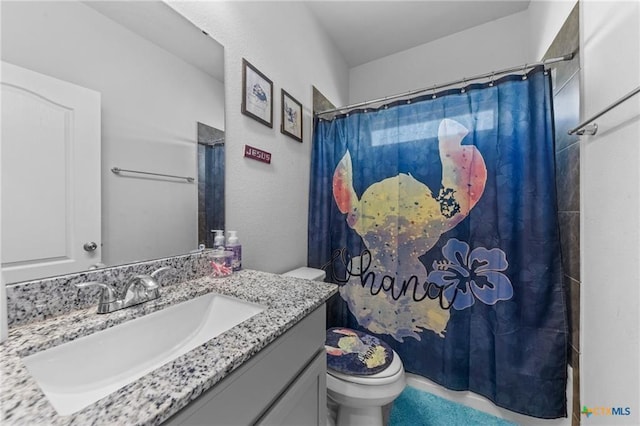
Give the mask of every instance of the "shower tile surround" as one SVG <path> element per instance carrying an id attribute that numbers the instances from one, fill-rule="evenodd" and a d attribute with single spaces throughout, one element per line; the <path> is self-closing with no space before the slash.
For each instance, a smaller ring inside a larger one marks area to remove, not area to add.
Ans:
<path id="1" fill-rule="evenodd" d="M 224 165 L 217 169 L 215 165 L 207 163 L 207 146 L 214 144 L 219 148 L 223 148 L 224 144 L 225 132 L 221 130 L 205 124 L 198 122 L 197 125 L 198 183 L 198 240 L 199 244 L 203 244 L 207 247 L 213 247 L 213 236 L 211 230 L 216 229 L 224 229 L 225 218 L 224 193 Z M 211 203 L 211 200 L 216 200 L 213 215 L 215 217 L 207 217 L 207 202 Z M 215 171 L 213 181 L 207 181 L 207 175 L 206 171 L 210 166 Z M 219 177 L 219 181 L 215 182 L 215 177 Z"/>
<path id="2" fill-rule="evenodd" d="M 558 209 L 565 287 L 571 338 L 569 349 L 569 362 L 573 369 L 573 408 L 572 425 L 580 425 L 580 370 L 579 365 L 580 343 L 580 192 L 580 150 L 579 137 L 575 135 L 568 135 L 567 130 L 574 127 L 580 120 L 580 63 L 579 40 L 579 3 L 577 3 L 549 48 L 544 58 L 552 58 L 571 52 L 576 53 L 572 60 L 559 63 L 552 66 L 555 132 L 556 184 L 558 196 Z"/>
<path id="3" fill-rule="evenodd" d="M 336 285 L 248 270 L 243 270 L 223 279 L 208 276 L 209 252 L 182 256 L 11 285 L 9 304 L 11 322 L 8 339 L 0 345 L 0 411 L 2 424 L 134 424 L 149 425 L 163 422 L 217 383 L 324 303 L 337 291 Z M 266 306 L 266 310 L 195 349 L 70 416 L 59 416 L 28 372 L 20 358 L 213 291 Z M 95 314 L 98 292 L 77 298 L 74 283 L 95 280 L 122 285 L 117 281 L 138 273 L 148 273 L 162 266 L 173 266 L 177 269 L 161 278 L 162 289 L 160 298 L 146 303 L 104 315 Z"/>

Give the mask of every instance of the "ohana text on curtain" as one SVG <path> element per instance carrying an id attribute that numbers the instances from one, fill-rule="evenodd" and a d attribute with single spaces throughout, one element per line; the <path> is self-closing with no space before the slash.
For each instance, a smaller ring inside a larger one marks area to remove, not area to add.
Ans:
<path id="1" fill-rule="evenodd" d="M 567 342 L 568 336 L 557 219 L 550 82 L 542 68 L 536 68 L 525 76 L 507 76 L 492 84 L 478 84 L 373 110 L 361 110 L 330 120 L 315 120 L 309 223 L 309 266 L 325 268 L 332 281 L 340 285 L 339 298 L 330 308 L 329 325 L 355 328 L 375 334 L 389 344 L 399 354 L 407 371 L 422 375 L 453 390 L 472 390 L 513 411 L 543 418 L 566 417 Z"/>

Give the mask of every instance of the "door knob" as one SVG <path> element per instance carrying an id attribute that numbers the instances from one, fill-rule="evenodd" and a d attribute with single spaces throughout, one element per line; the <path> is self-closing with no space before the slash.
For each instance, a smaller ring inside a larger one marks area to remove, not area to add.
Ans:
<path id="1" fill-rule="evenodd" d="M 85 243 L 83 247 L 85 251 L 92 252 L 90 251 L 95 251 L 97 248 L 97 244 L 94 242 L 87 242 L 89 243 Z"/>

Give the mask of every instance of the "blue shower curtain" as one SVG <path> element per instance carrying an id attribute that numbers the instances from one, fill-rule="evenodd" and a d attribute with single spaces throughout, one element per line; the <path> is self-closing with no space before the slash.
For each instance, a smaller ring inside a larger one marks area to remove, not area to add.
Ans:
<path id="1" fill-rule="evenodd" d="M 512 75 L 493 82 L 428 95 L 374 109 L 354 111 L 330 120 L 316 119 L 314 128 L 309 225 L 309 266 L 326 269 L 329 278 L 341 288 L 329 307 L 328 326 L 344 326 L 365 331 L 384 339 L 400 356 L 406 369 L 455 390 L 472 390 L 513 411 L 542 418 L 566 417 L 566 388 L 568 331 L 562 276 L 556 202 L 552 108 L 549 78 L 541 67 L 524 75 Z"/>
<path id="2" fill-rule="evenodd" d="M 198 163 L 200 184 L 199 182 L 199 243 L 204 244 L 208 247 L 214 247 L 214 234 L 210 231 L 215 230 L 223 230 L 225 222 L 224 183 L 225 162 L 224 158 L 225 152 L 225 144 L 198 144 L 199 158 Z"/>

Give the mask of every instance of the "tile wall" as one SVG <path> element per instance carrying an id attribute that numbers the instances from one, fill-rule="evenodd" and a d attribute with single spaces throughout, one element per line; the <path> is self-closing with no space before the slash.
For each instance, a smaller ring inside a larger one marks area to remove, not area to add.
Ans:
<path id="1" fill-rule="evenodd" d="M 225 184 L 225 131 L 197 122 L 198 152 L 198 244 L 203 244 L 209 248 L 213 247 L 213 236 L 212 230 L 225 230 L 225 204 L 224 200 Z"/>
<path id="2" fill-rule="evenodd" d="M 569 348 L 569 361 L 573 368 L 573 411 L 572 425 L 580 425 L 580 367 L 579 363 L 580 343 L 580 172 L 580 152 L 579 137 L 575 135 L 568 135 L 567 131 L 579 124 L 580 100 L 580 63 L 579 40 L 579 2 L 569 16 L 545 55 L 545 59 L 561 56 L 572 51 L 575 55 L 573 60 L 559 63 L 552 68 L 555 129 L 556 186 L 558 197 L 559 218 L 565 286 L 569 312 L 569 322 L 571 329 L 571 340 Z"/>

